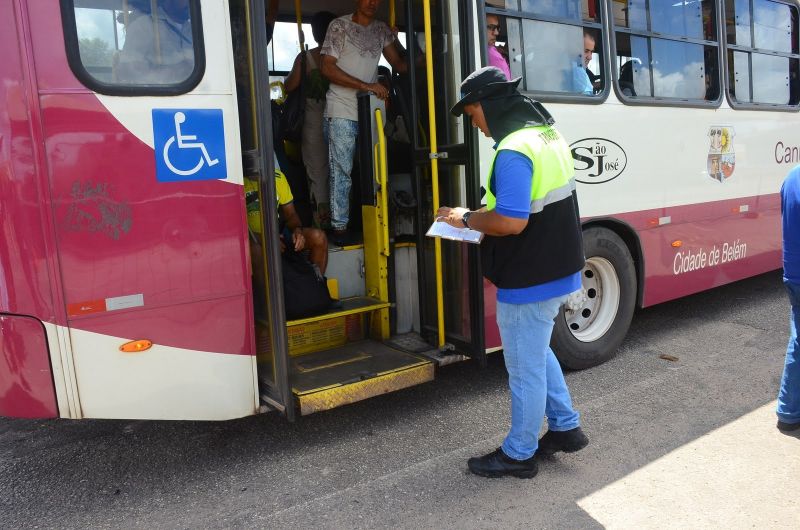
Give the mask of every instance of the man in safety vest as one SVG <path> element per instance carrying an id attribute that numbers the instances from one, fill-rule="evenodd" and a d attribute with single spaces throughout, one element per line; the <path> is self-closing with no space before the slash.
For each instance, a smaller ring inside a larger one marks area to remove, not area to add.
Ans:
<path id="1" fill-rule="evenodd" d="M 496 142 L 496 153 L 490 170 L 485 207 L 475 212 L 460 208 L 441 207 L 437 213 L 440 219 L 455 227 L 466 227 L 485 233 L 480 249 L 483 273 L 497 288 L 497 316 L 511 392 L 511 428 L 501 447 L 485 456 L 469 459 L 468 466 L 473 473 L 488 477 L 513 476 L 529 479 L 537 474 L 536 455 L 578 451 L 589 443 L 579 426 L 579 414 L 573 408 L 560 365 L 549 345 L 555 317 L 570 294 L 580 289 L 584 258 L 572 159 L 568 144 L 553 126 L 554 122 L 545 108 L 516 91 L 520 80 L 507 81 L 502 71 L 492 66 L 473 72 L 461 85 L 461 99 L 452 109 L 453 115 L 469 115 L 474 126 Z M 548 432 L 537 441 L 544 415 L 548 418 Z"/>

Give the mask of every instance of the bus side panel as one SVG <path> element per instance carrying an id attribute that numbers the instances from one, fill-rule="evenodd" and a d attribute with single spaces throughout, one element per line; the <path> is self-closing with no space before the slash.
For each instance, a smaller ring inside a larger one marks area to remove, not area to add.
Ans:
<path id="1" fill-rule="evenodd" d="M 75 378 L 83 417 L 159 419 L 228 419 L 255 413 L 258 406 L 250 271 L 235 96 L 233 92 L 230 33 L 225 6 L 220 2 L 202 2 L 207 69 L 203 80 L 191 93 L 168 97 L 102 97 L 83 87 L 68 68 L 60 17 L 30 16 L 33 49 L 37 65 L 54 63 L 53 68 L 37 68 L 52 209 Z M 227 178 L 218 180 L 157 181 L 152 109 L 216 109 L 223 118 Z M 155 343 L 149 351 L 123 354 L 119 349 L 126 341 L 146 339 Z M 57 1 L 36 2 L 36 12 L 59 12 Z"/>
<path id="2" fill-rule="evenodd" d="M 40 212 L 40 191 L 37 185 L 37 164 L 30 121 L 29 88 L 23 69 L 23 52 L 13 2 L 2 2 L 0 6 L 0 48 L 4 54 L 0 66 L 0 194 L 2 201 L 0 208 L 0 416 L 27 417 L 54 417 L 58 415 L 52 370 L 42 321 L 53 320 L 53 304 L 47 267 L 48 263 Z"/>
<path id="3" fill-rule="evenodd" d="M 47 269 L 47 256 L 40 214 L 41 192 L 38 187 L 36 156 L 29 118 L 31 112 L 22 65 L 22 51 L 19 46 L 20 38 L 17 31 L 13 3 L 4 1 L 0 6 L 0 48 L 3 52 L 3 58 L 0 62 L 0 195 L 2 202 L 0 209 L 0 306 L 0 312 L 31 315 L 43 320 L 52 320 L 53 306 Z"/>
<path id="4" fill-rule="evenodd" d="M 711 208 L 731 212 L 727 217 L 668 225 L 639 233 L 646 260 L 646 276 L 643 306 L 648 306 L 674 299 L 780 268 L 781 258 L 780 199 L 774 194 L 769 196 L 741 198 L 711 203 L 674 207 L 670 209 L 688 217 L 701 218 L 703 210 Z M 731 213 L 742 204 L 759 205 L 757 212 Z"/>
<path id="5" fill-rule="evenodd" d="M 51 418 L 59 416 L 54 389 L 45 332 L 41 322 L 33 318 L 7 315 L 0 315 L 0 416 L 31 418 Z"/>
<path id="6" fill-rule="evenodd" d="M 64 95 L 52 94 L 41 96 L 57 234 L 68 317 L 72 326 L 96 332 L 94 320 L 101 313 L 178 306 L 173 310 L 196 316 L 182 328 L 153 321 L 153 331 L 162 343 L 182 348 L 250 355 L 250 347 L 243 347 L 239 326 L 219 335 L 209 333 L 217 326 L 203 326 L 201 318 L 213 318 L 195 312 L 187 303 L 237 296 L 241 303 L 235 317 L 247 323 L 247 302 L 249 282 L 244 234 L 243 187 L 223 181 L 156 182 L 154 150 L 136 138 L 101 105 L 93 93 Z M 131 331 L 140 328 L 132 314 L 120 318 L 120 329 L 130 324 L 130 331 L 119 336 L 132 336 Z M 221 350 L 209 349 L 209 344 L 224 346 Z"/>

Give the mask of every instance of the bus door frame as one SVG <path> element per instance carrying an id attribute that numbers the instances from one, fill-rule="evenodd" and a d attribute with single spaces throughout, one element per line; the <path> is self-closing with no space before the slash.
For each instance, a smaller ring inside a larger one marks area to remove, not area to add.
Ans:
<path id="1" fill-rule="evenodd" d="M 426 243 L 427 218 L 423 211 L 424 206 L 421 172 L 435 157 L 436 163 L 446 166 L 465 166 L 467 206 L 474 211 L 481 207 L 477 130 L 464 121 L 464 143 L 437 146 L 436 153 L 432 152 L 430 146 L 419 148 L 419 133 L 417 127 L 410 125 L 414 150 L 414 189 L 418 204 L 416 215 L 417 237 L 417 272 L 418 276 L 420 323 L 423 334 L 438 327 L 438 315 L 431 315 L 424 301 L 433 290 L 427 287 L 437 278 L 430 278 L 426 268 L 426 258 L 423 251 Z M 469 265 L 469 273 L 465 287 L 468 291 L 471 340 L 465 341 L 445 329 L 445 335 L 448 345 L 452 345 L 460 353 L 473 358 L 482 365 L 486 364 L 484 317 L 484 290 L 478 245 L 467 244 L 467 257 Z M 475 4 L 471 1 L 446 2 L 458 10 L 461 56 L 461 66 L 460 79 L 464 79 L 472 70 L 477 60 L 475 47 L 471 45 L 475 31 Z M 415 46 L 417 31 L 415 27 L 414 2 L 406 0 L 406 18 L 409 64 L 415 66 L 417 57 Z M 411 89 L 410 111 L 412 124 L 416 124 L 419 118 L 418 105 L 428 105 L 427 99 L 419 102 L 419 93 Z M 411 87 L 416 87 L 417 74 L 413 66 L 409 68 L 409 79 Z M 445 2 L 438 2 L 438 21 L 445 21 Z M 431 9 L 431 0 L 424 0 L 423 9 Z M 436 127 L 435 113 L 430 119 L 430 126 Z M 439 112 L 449 113 L 449 108 L 441 108 Z M 441 97 L 436 104 L 441 107 L 444 101 Z M 428 97 L 436 97 L 433 93 L 428 92 Z M 433 274 L 441 274 L 440 270 Z"/>
<path id="2" fill-rule="evenodd" d="M 249 30 L 251 37 L 252 74 L 256 115 L 256 127 L 258 160 L 262 198 L 262 232 L 264 236 L 264 245 L 267 294 L 267 308 L 269 316 L 271 346 L 273 354 L 273 367 L 272 382 L 259 377 L 264 386 L 261 390 L 261 397 L 291 421 L 295 420 L 295 405 L 289 381 L 288 335 L 286 326 L 281 266 L 280 246 L 275 243 L 279 239 L 277 218 L 274 214 L 276 195 L 274 180 L 274 162 L 269 73 L 268 68 L 268 43 L 266 31 L 266 0 L 248 0 L 249 20 Z"/>

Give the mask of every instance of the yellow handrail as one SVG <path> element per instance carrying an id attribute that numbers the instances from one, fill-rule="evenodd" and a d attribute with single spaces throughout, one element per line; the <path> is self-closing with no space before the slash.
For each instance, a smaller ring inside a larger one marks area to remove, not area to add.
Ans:
<path id="1" fill-rule="evenodd" d="M 305 51 L 305 47 L 304 36 L 302 29 L 302 0 L 295 0 L 295 8 L 298 36 L 300 47 L 300 52 Z"/>
<path id="2" fill-rule="evenodd" d="M 434 87 L 433 78 L 433 59 L 431 15 L 430 0 L 423 0 L 425 43 L 425 52 L 428 98 L 428 108 L 430 141 L 433 214 L 434 218 L 439 207 L 438 157 L 437 146 Z M 442 267 L 441 244 L 440 238 L 434 238 L 435 265 L 436 297 L 438 332 L 438 345 L 441 349 L 445 344 L 445 337 L 443 303 Z"/>
<path id="3" fill-rule="evenodd" d="M 388 24 L 390 28 L 394 28 L 396 25 L 396 11 L 395 0 L 390 0 L 389 5 L 389 24 Z"/>
<path id="4" fill-rule="evenodd" d="M 383 230 L 383 238 L 382 251 L 383 255 L 388 257 L 390 255 L 389 242 L 388 212 L 387 164 L 386 155 L 386 145 L 383 120 L 381 110 L 376 108 L 375 113 L 375 117 L 378 139 L 378 168 L 381 202 L 381 223 Z"/>

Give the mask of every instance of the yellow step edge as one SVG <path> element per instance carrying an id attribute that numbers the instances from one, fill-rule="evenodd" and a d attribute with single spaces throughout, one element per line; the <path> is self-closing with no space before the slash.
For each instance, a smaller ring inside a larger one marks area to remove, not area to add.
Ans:
<path id="1" fill-rule="evenodd" d="M 334 408 L 366 399 L 431 381 L 434 379 L 434 365 L 430 362 L 423 362 L 397 371 L 393 371 L 368 379 L 348 384 L 332 386 L 307 392 L 297 396 L 302 416 Z"/>
<path id="2" fill-rule="evenodd" d="M 287 321 L 286 326 L 290 327 L 331 319 L 338 317 L 370 312 L 381 309 L 389 308 L 392 305 L 388 302 L 380 302 L 368 306 L 333 312 L 330 312 L 320 315 L 303 319 Z"/>

